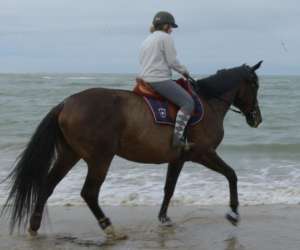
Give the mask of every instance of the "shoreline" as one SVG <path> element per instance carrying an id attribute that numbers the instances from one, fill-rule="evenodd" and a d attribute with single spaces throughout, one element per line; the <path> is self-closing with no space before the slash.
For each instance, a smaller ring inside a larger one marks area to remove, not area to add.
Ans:
<path id="1" fill-rule="evenodd" d="M 113 223 L 115 227 L 128 235 L 128 240 L 113 242 L 108 242 L 88 208 L 84 206 L 48 206 L 48 215 L 44 217 L 39 236 L 34 239 L 30 239 L 25 232 L 15 233 L 9 236 L 8 222 L 1 217 L 0 232 L 0 249 L 20 249 L 24 250 L 31 249 L 47 250 L 58 249 L 72 249 L 76 250 L 87 249 L 131 249 L 202 249 L 247 250 L 253 249 L 274 250 L 279 249 L 300 250 L 300 205 L 277 204 L 279 205 L 258 205 L 244 206 L 240 208 L 241 222 L 238 227 L 234 227 L 223 217 L 229 208 L 225 206 L 172 206 L 169 210 L 169 215 L 175 224 L 173 227 L 161 227 L 158 221 L 157 217 L 159 206 L 138 206 L 134 207 L 122 206 L 103 206 L 103 210 Z"/>

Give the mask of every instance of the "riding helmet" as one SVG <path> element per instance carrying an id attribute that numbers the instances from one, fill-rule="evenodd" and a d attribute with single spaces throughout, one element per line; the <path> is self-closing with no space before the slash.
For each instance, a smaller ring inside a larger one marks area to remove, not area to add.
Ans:
<path id="1" fill-rule="evenodd" d="M 153 26 L 155 27 L 159 25 L 169 24 L 170 25 L 174 28 L 176 28 L 179 26 L 175 23 L 175 19 L 174 17 L 171 13 L 164 11 L 159 11 L 154 17 L 153 22 Z"/>

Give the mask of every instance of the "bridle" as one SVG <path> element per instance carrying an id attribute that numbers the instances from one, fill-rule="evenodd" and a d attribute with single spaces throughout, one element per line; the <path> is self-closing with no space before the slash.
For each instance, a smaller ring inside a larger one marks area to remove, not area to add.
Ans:
<path id="1" fill-rule="evenodd" d="M 212 97 L 218 100 L 219 100 L 227 105 L 231 111 L 239 114 L 244 115 L 243 112 L 242 112 L 239 110 L 232 108 L 231 107 L 232 104 L 226 100 L 218 96 L 214 96 Z M 190 76 L 189 75 L 188 80 L 191 84 L 192 86 L 196 86 L 197 82 L 195 79 Z"/>
<path id="2" fill-rule="evenodd" d="M 257 99 L 253 99 L 252 109 L 251 109 L 252 111 L 246 113 L 246 114 L 241 111 L 231 107 L 232 105 L 233 104 L 224 99 L 218 96 L 213 96 L 213 98 L 214 98 L 221 101 L 227 105 L 228 105 L 230 111 L 231 110 L 233 112 L 247 117 L 248 116 L 255 117 L 257 114 L 257 110 L 258 104 L 256 100 Z M 245 65 L 245 67 L 250 74 L 251 74 L 251 78 L 255 78 L 253 79 L 255 83 L 253 84 L 252 82 L 251 86 L 251 90 L 254 91 L 256 90 L 257 84 L 256 79 L 255 81 L 256 76 L 254 76 L 250 69 Z M 190 76 L 188 78 L 192 86 L 196 86 L 197 82 L 195 79 Z"/>
<path id="3" fill-rule="evenodd" d="M 229 106 L 229 110 L 235 113 L 237 113 L 243 115 L 245 114 L 241 111 L 231 107 L 233 105 L 226 100 L 220 97 L 216 97 L 218 96 L 214 97 L 214 98 L 219 100 L 223 102 Z"/>

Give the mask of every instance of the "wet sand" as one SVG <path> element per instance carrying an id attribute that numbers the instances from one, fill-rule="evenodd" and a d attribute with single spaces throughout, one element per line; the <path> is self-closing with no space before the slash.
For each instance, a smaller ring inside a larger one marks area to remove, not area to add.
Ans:
<path id="1" fill-rule="evenodd" d="M 123 241 L 115 242 L 106 241 L 105 236 L 98 226 L 87 207 L 48 207 L 48 219 L 44 217 L 44 223 L 37 238 L 32 239 L 22 232 L 9 235 L 7 223 L 2 217 L 0 223 L 0 250 L 20 249 L 25 250 L 55 250 L 70 249 L 74 250 L 89 249 L 121 250 L 126 249 L 132 250 L 139 249 L 180 249 L 219 250 L 300 250 L 300 205 L 263 205 L 242 207 L 240 211 L 242 220 L 238 227 L 234 227 L 223 217 L 228 208 L 219 206 L 198 207 L 194 206 L 175 206 L 170 208 L 169 214 L 175 223 L 174 227 L 161 227 L 157 219 L 158 207 L 104 207 L 104 211 L 112 220 L 116 228 L 127 234 L 129 238 Z"/>

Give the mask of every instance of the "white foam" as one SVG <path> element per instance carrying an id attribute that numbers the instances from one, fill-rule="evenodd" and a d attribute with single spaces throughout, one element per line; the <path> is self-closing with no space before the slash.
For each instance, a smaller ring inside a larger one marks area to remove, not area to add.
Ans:
<path id="1" fill-rule="evenodd" d="M 161 166 L 151 165 L 142 165 L 116 158 L 113 163 L 112 168 L 101 190 L 100 199 L 101 204 L 108 205 L 126 205 L 130 206 L 143 205 L 160 205 L 162 200 L 166 169 L 166 165 Z M 239 178 L 238 187 L 240 202 L 241 205 L 274 204 L 276 203 L 297 204 L 300 202 L 300 169 L 298 165 L 290 163 L 284 166 L 279 166 L 279 169 L 286 169 L 285 173 L 281 172 L 277 175 L 274 171 L 277 163 L 269 163 L 269 166 L 251 171 L 239 170 L 236 171 Z M 227 180 L 222 176 L 198 165 L 190 163 L 183 170 L 180 176 L 171 204 L 176 205 L 213 205 L 220 204 L 225 205 L 229 203 L 229 193 Z M 80 192 L 83 185 L 86 174 L 86 165 L 82 162 L 71 171 L 71 172 L 59 185 L 50 199 L 49 204 L 56 205 L 71 204 L 75 205 L 84 204 L 80 196 Z M 7 195 L 7 190 L 4 189 L 4 184 L 0 184 L 0 202 L 2 205 Z M 8 164 L 12 162 L 8 159 L 6 162 L 2 161 L 2 163 Z"/>

